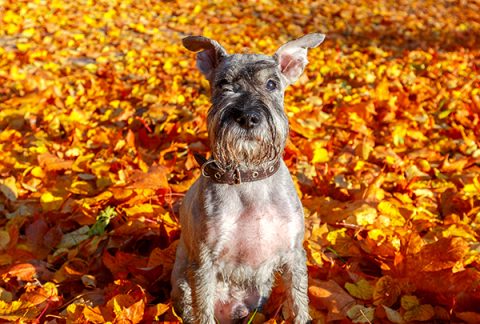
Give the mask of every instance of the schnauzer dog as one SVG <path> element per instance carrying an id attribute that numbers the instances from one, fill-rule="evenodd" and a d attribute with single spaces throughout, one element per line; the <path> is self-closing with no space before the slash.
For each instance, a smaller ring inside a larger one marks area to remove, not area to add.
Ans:
<path id="1" fill-rule="evenodd" d="M 310 319 L 308 309 L 308 280 L 305 251 L 303 247 L 304 225 L 303 211 L 290 174 L 282 158 L 288 134 L 288 121 L 284 109 L 284 89 L 299 78 L 307 63 L 307 49 L 317 47 L 326 37 L 322 34 L 309 34 L 281 46 L 273 56 L 257 54 L 229 54 L 217 41 L 200 36 L 190 36 L 183 39 L 183 44 L 188 50 L 197 52 L 197 67 L 210 83 L 212 105 L 207 116 L 207 126 L 212 156 L 209 160 L 196 154 L 197 163 L 201 164 L 202 176 L 194 183 L 187 193 L 180 209 L 181 234 L 172 275 L 172 301 L 186 323 L 234 323 L 246 318 L 251 310 L 260 308 L 269 296 L 277 273 L 286 284 L 289 319 L 295 323 L 307 323 Z"/>

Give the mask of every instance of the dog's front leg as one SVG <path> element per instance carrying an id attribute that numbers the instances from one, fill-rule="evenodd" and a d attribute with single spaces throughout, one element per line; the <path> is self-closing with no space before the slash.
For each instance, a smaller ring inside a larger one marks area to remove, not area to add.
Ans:
<path id="1" fill-rule="evenodd" d="M 309 315 L 308 304 L 308 276 L 306 262 L 306 255 L 304 250 L 301 248 L 294 251 L 288 261 L 282 276 L 287 288 L 287 301 L 290 313 L 290 317 L 294 319 L 294 323 L 299 324 L 303 324 L 308 323 L 311 319 Z"/>
<path id="2" fill-rule="evenodd" d="M 198 262 L 191 264 L 189 270 L 189 278 L 191 283 L 193 304 L 193 315 L 195 323 L 204 324 L 214 324 L 215 322 L 214 310 L 215 304 L 216 278 L 216 274 L 210 254 L 209 249 L 204 246 L 201 246 L 199 255 Z"/>

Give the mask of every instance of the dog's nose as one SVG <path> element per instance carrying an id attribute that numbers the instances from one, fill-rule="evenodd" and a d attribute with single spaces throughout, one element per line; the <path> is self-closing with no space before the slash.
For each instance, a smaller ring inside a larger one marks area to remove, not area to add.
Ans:
<path id="1" fill-rule="evenodd" d="M 258 112 L 250 110 L 246 110 L 248 111 L 241 112 L 240 114 L 235 120 L 242 128 L 247 129 L 251 129 L 255 127 L 260 124 L 261 120 L 261 116 Z"/>

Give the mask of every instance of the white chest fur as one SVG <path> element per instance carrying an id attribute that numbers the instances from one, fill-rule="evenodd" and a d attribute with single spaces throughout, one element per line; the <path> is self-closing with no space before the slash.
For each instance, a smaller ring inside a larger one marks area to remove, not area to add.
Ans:
<path id="1" fill-rule="evenodd" d="M 293 248 L 295 242 L 295 238 L 301 228 L 294 222 L 294 218 L 284 214 L 275 206 L 271 205 L 264 205 L 243 210 L 239 215 L 233 215 L 230 224 L 226 224 L 228 228 L 218 246 L 218 262 L 249 265 L 253 268 L 259 267 L 263 262 L 271 260 L 281 253 Z"/>

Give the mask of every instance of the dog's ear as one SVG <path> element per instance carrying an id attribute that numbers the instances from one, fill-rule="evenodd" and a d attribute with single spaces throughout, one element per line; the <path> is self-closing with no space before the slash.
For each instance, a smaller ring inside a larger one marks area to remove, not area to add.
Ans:
<path id="1" fill-rule="evenodd" d="M 197 54 L 197 66 L 201 73 L 210 81 L 214 70 L 218 66 L 222 59 L 228 55 L 225 49 L 217 42 L 208 38 L 201 36 L 188 36 L 182 40 L 184 47 L 191 51 L 197 52 L 197 51 L 203 50 Z"/>
<path id="2" fill-rule="evenodd" d="M 287 43 L 280 47 L 276 52 L 273 58 L 278 62 L 280 71 L 285 78 L 288 84 L 292 84 L 299 78 L 308 62 L 307 57 L 307 50 L 310 48 L 315 48 L 323 42 L 325 38 L 325 34 L 316 33 L 312 33 Z"/>

